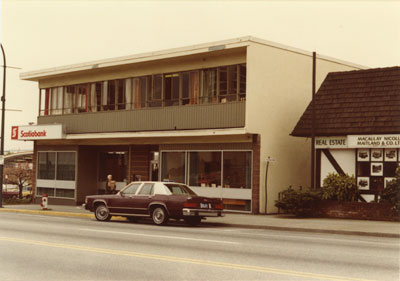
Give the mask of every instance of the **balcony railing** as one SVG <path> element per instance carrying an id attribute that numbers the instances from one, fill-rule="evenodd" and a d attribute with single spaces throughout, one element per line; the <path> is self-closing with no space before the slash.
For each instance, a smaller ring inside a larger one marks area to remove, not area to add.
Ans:
<path id="1" fill-rule="evenodd" d="M 91 133 L 146 131 L 199 129 L 236 128 L 245 126 L 245 101 L 239 101 L 237 102 L 222 103 L 187 106 L 173 106 L 157 108 L 149 108 L 129 110 L 123 110 L 92 112 L 61 115 L 54 115 L 38 116 L 38 122 L 39 125 L 59 123 L 64 124 L 68 134 Z"/>

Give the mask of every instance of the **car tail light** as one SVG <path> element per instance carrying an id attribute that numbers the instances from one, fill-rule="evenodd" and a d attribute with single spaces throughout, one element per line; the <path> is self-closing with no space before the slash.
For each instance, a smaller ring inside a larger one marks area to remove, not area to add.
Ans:
<path id="1" fill-rule="evenodd" d="M 190 208 L 194 208 L 198 207 L 198 204 L 196 203 L 186 202 L 182 205 L 185 207 Z"/>
<path id="2" fill-rule="evenodd" d="M 215 209 L 219 209 L 222 210 L 223 208 L 223 204 L 222 203 L 220 204 L 215 204 L 214 207 Z"/>

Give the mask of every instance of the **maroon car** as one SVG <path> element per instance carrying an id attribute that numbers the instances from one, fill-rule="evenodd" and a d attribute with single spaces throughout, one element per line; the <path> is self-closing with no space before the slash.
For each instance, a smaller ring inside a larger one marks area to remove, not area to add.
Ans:
<path id="1" fill-rule="evenodd" d="M 204 217 L 219 217 L 223 216 L 223 204 L 221 199 L 198 196 L 194 191 L 184 184 L 168 182 L 132 182 L 116 194 L 104 195 L 96 195 L 86 196 L 84 207 L 95 214 L 96 219 L 100 221 L 108 221 L 114 215 L 126 217 L 130 220 L 134 221 L 142 217 L 151 217 L 154 223 L 158 225 L 165 225 L 170 218 L 178 220 L 183 219 L 189 225 L 198 225 Z"/>

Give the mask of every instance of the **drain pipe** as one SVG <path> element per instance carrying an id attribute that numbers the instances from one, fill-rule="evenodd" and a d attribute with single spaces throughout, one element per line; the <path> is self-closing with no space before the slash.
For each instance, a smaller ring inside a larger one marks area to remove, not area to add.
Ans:
<path id="1" fill-rule="evenodd" d="M 275 162 L 275 159 L 269 156 L 268 156 L 266 160 L 266 166 L 265 183 L 265 214 L 267 214 L 267 189 L 268 173 L 269 165 L 271 162 Z"/>

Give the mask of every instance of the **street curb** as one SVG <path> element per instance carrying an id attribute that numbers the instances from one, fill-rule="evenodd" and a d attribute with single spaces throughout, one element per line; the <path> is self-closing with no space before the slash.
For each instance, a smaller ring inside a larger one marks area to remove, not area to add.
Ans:
<path id="1" fill-rule="evenodd" d="M 280 231 L 288 231 L 305 232 L 310 233 L 333 234 L 347 235 L 366 236 L 372 237 L 393 238 L 400 238 L 400 234 L 389 233 L 369 232 L 345 230 L 338 230 L 316 229 L 309 228 L 289 227 L 270 226 L 266 225 L 253 225 L 239 224 L 217 223 L 212 223 L 202 222 L 202 224 L 212 226 L 220 226 L 253 229 L 273 230 Z"/>
<path id="2" fill-rule="evenodd" d="M 20 213 L 33 214 L 43 215 L 54 216 L 73 217 L 81 217 L 86 218 L 93 217 L 93 214 L 89 214 L 77 213 L 66 212 L 52 211 L 51 209 L 45 210 L 28 210 L 14 209 L 4 208 L 0 208 L 0 212 Z"/>
<path id="3" fill-rule="evenodd" d="M 204 221 L 201 225 L 208 226 L 235 227 L 236 228 L 259 229 L 269 230 L 286 231 L 292 231 L 314 233 L 332 234 L 349 235 L 353 235 L 374 237 L 395 238 L 400 238 L 400 234 L 372 232 L 336 230 L 318 229 L 307 228 L 291 227 L 270 226 L 266 225 L 235 224 L 229 223 L 222 223 L 208 222 Z M 47 210 L 24 210 L 18 209 L 0 208 L 0 212 L 18 213 L 33 214 L 53 216 L 71 217 L 90 218 L 94 218 L 93 214 L 89 214 L 66 212 L 52 211 L 51 209 Z M 122 219 L 122 217 L 112 217 L 118 220 Z"/>

